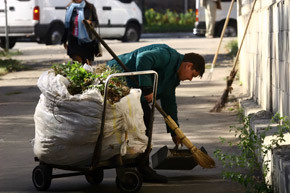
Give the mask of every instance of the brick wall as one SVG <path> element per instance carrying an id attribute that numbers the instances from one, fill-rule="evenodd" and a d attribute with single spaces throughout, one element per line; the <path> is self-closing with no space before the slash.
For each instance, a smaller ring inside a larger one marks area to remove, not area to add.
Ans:
<path id="1" fill-rule="evenodd" d="M 290 81 L 289 76 L 290 52 L 289 48 L 290 40 L 289 34 L 290 22 L 290 0 L 257 0 L 256 6 L 253 14 L 240 57 L 240 75 L 245 91 L 261 105 L 263 109 L 268 110 L 274 113 L 278 112 L 283 116 L 290 116 Z M 254 0 L 238 0 L 238 31 L 239 41 L 241 41 L 249 15 Z"/>
<path id="2" fill-rule="evenodd" d="M 289 76 L 290 68 L 290 11 L 290 0 L 257 0 L 239 59 L 240 63 L 240 79 L 243 85 L 244 91 L 256 102 L 260 105 L 262 109 L 272 112 L 274 114 L 278 112 L 282 116 L 290 117 L 290 80 Z M 290 158 L 289 154 L 290 150 L 290 134 L 286 132 L 285 145 L 280 148 L 273 150 L 273 154 L 269 156 L 265 155 L 260 155 L 265 159 L 270 161 L 270 172 L 267 176 L 268 182 L 274 186 L 274 192 L 285 193 L 290 193 Z M 254 0 L 238 0 L 238 38 L 240 44 L 242 39 Z M 267 123 L 263 126 L 255 125 L 264 129 L 267 127 Z M 267 136 L 270 140 L 272 136 Z M 271 143 L 269 140 L 267 143 Z"/>

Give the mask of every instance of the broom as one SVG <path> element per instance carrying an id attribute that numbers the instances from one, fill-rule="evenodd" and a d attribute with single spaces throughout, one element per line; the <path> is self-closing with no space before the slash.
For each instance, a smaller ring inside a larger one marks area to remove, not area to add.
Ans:
<path id="1" fill-rule="evenodd" d="M 195 160 L 201 167 L 206 168 L 214 168 L 215 166 L 215 162 L 211 157 L 194 146 L 183 133 L 181 130 L 172 118 L 164 112 L 164 110 L 156 103 L 155 102 L 155 106 L 160 113 L 161 113 L 164 118 L 165 121 L 168 125 L 176 134 L 181 140 L 182 143 L 187 147 L 188 147 L 193 156 Z M 85 25 L 86 29 L 93 33 L 93 34 L 101 43 L 107 50 L 112 56 L 121 66 L 124 70 L 125 71 L 129 72 L 129 70 L 118 57 L 111 49 L 90 24 L 85 20 L 82 21 Z M 149 136 L 148 147 L 151 144 L 151 138 L 153 137 L 149 137 L 150 136 L 152 135 L 152 128 L 150 133 Z M 136 79 L 134 81 L 138 83 Z"/>
<path id="2" fill-rule="evenodd" d="M 226 88 L 224 91 L 224 92 L 221 97 L 217 102 L 213 108 L 213 109 L 210 110 L 210 112 L 220 112 L 223 107 L 224 107 L 227 100 L 229 94 L 232 90 L 233 89 L 231 85 L 232 85 L 233 82 L 238 70 L 236 68 L 237 64 L 241 49 L 243 45 L 243 44 L 249 25 L 251 19 L 255 6 L 257 0 L 254 0 L 253 6 L 250 13 L 245 30 L 243 36 L 241 43 L 235 58 L 234 64 L 229 77 L 227 77 L 227 83 Z"/>
<path id="3" fill-rule="evenodd" d="M 192 144 L 190 140 L 186 137 L 182 131 L 176 123 L 171 117 L 171 116 L 166 114 L 162 108 L 157 104 L 155 104 L 156 109 L 161 113 L 164 118 L 164 119 L 167 124 L 175 133 L 180 139 L 182 143 L 183 144 L 189 149 L 193 156 L 195 160 L 201 167 L 206 168 L 214 168 L 215 166 L 215 162 L 210 156 L 203 152 Z"/>

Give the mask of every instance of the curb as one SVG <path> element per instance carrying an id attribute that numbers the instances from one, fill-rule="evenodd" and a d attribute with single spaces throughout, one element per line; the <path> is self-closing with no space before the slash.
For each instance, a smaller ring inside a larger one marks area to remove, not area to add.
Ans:
<path id="1" fill-rule="evenodd" d="M 272 149 L 272 151 L 267 154 L 264 154 L 261 149 L 257 149 L 255 153 L 260 163 L 261 162 L 269 162 L 268 167 L 269 171 L 265 177 L 268 184 L 273 186 L 274 192 L 290 193 L 290 154 L 289 156 L 290 150 L 290 134 L 286 132 L 284 136 L 285 142 L 283 143 L 279 143 L 279 147 Z M 251 115 L 250 122 L 250 128 L 252 128 L 257 135 L 264 132 L 270 126 L 272 129 L 266 133 L 264 144 L 270 144 L 276 131 L 278 131 L 278 127 L 276 123 L 271 122 L 273 115 L 271 112 L 263 110 L 253 99 L 249 99 L 243 100 L 238 101 L 240 106 L 244 111 L 244 116 L 248 116 Z"/>

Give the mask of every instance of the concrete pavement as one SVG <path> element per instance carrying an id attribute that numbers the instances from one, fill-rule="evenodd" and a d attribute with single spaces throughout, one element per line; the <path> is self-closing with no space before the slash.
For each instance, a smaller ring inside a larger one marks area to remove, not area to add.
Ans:
<path id="1" fill-rule="evenodd" d="M 52 63 L 67 61 L 68 59 L 62 46 L 48 46 L 31 43 L 19 43 L 15 46 L 24 54 L 15 58 L 21 60 L 27 65 L 32 65 L 33 69 L 27 71 L 11 73 L 0 78 L 0 188 L 0 192 L 36 192 L 31 180 L 31 172 L 36 165 L 30 141 L 34 136 L 34 125 L 33 118 L 34 110 L 39 98 L 40 92 L 36 86 L 37 80 L 41 73 L 49 68 Z M 211 82 L 207 78 L 209 74 L 207 69 L 202 79 L 196 79 L 182 83 L 176 90 L 180 125 L 186 136 L 198 147 L 204 146 L 211 156 L 216 148 L 221 148 L 228 151 L 234 151 L 219 142 L 219 136 L 229 139 L 234 139 L 233 133 L 229 133 L 229 126 L 238 124 L 237 112 L 235 108 L 236 102 L 228 103 L 226 108 L 220 113 L 213 113 L 209 112 L 222 93 L 225 88 L 225 77 L 230 73 L 232 61 L 224 56 L 225 51 L 222 45 L 221 55 L 218 60 L 218 65 L 213 74 Z M 198 166 L 192 170 L 181 171 L 165 170 L 157 171 L 169 177 L 169 184 L 158 184 L 144 183 L 140 193 L 171 192 L 202 193 L 235 193 L 244 192 L 243 187 L 238 184 L 223 180 L 221 175 L 222 169 L 221 165 L 216 159 L 217 167 L 213 169 L 203 169 Z M 122 43 L 113 40 L 107 41 L 110 47 L 118 54 L 128 52 L 138 47 L 154 43 L 166 43 L 182 53 L 192 51 L 200 53 L 205 56 L 207 62 L 211 63 L 219 39 L 191 38 L 187 37 L 167 39 L 161 38 L 144 38 L 138 43 Z M 103 183 L 98 186 L 92 186 L 87 183 L 83 176 L 52 180 L 50 192 L 118 192 L 115 183 L 115 170 L 106 170 Z M 163 117 L 156 111 L 155 117 L 153 138 L 154 148 L 152 154 L 165 145 L 173 147 L 170 135 L 166 133 Z M 237 80 L 233 85 L 234 91 L 230 98 L 238 97 L 242 93 Z M 103 57 L 96 59 L 95 64 L 110 59 L 110 55 L 104 50 Z M 225 42 L 232 40 L 226 38 Z"/>

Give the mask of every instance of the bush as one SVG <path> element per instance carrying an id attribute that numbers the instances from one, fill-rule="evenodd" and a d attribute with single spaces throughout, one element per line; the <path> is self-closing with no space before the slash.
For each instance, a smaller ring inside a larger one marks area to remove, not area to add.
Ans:
<path id="1" fill-rule="evenodd" d="M 251 117 L 245 117 L 243 120 L 243 125 L 239 127 L 232 127 L 231 132 L 232 130 L 235 132 L 235 136 L 238 140 L 238 142 L 234 143 L 223 138 L 221 138 L 222 143 L 227 142 L 230 147 L 237 147 L 239 153 L 225 153 L 220 149 L 216 149 L 214 153 L 217 158 L 222 162 L 224 169 L 223 173 L 223 177 L 239 183 L 246 187 L 247 193 L 273 193 L 273 189 L 266 180 L 265 177 L 269 172 L 270 164 L 269 160 L 264 160 L 264 162 L 259 161 L 256 152 L 257 150 L 262 152 L 264 156 L 265 155 L 274 148 L 278 147 L 280 143 L 285 141 L 284 134 L 290 132 L 290 123 L 288 117 L 282 117 L 277 113 L 272 119 L 272 123 L 278 123 L 278 131 L 274 133 L 273 137 L 270 144 L 264 144 L 265 137 L 267 132 L 273 128 L 269 126 L 262 132 L 257 133 L 251 128 L 249 122 Z M 241 172 L 236 172 L 237 168 L 241 170 Z"/>
<path id="2" fill-rule="evenodd" d="M 172 32 L 179 31 L 186 31 L 190 30 L 191 31 L 194 25 L 195 21 L 195 14 L 192 9 L 190 9 L 185 13 L 179 13 L 171 11 L 168 9 L 163 13 L 156 12 L 155 10 L 151 8 L 145 11 L 145 20 L 146 18 L 145 32 L 159 32 L 157 31 L 164 32 L 169 32 L 174 31 Z"/>

